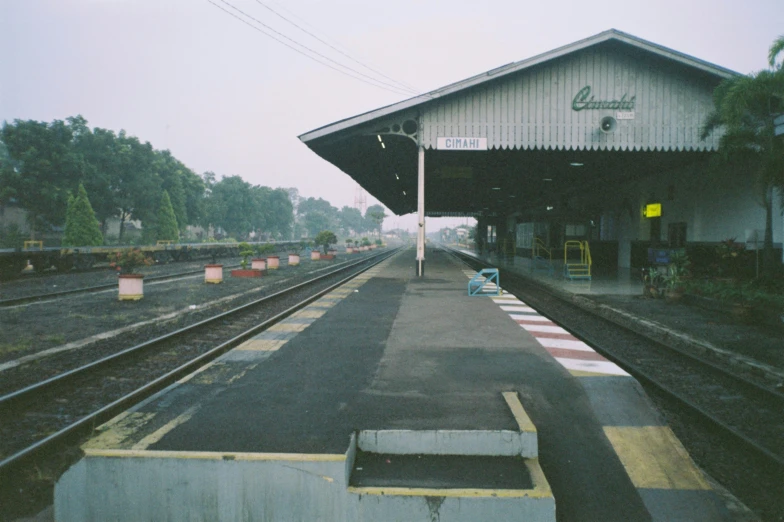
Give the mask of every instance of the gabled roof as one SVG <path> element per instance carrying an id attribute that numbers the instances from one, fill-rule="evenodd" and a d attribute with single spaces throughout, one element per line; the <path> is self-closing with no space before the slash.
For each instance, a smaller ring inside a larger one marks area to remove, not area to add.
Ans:
<path id="1" fill-rule="evenodd" d="M 330 124 L 310 131 L 299 136 L 304 143 L 395 113 L 413 108 L 436 99 L 512 74 L 554 59 L 609 41 L 617 41 L 638 49 L 701 71 L 719 78 L 729 78 L 739 73 L 614 29 L 610 29 L 596 35 L 524 60 L 508 64 L 412 98 Z"/>

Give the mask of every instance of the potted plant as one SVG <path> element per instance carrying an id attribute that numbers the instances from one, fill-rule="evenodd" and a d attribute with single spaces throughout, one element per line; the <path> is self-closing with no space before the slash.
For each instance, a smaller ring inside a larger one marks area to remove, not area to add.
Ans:
<path id="1" fill-rule="evenodd" d="M 665 297 L 670 300 L 680 300 L 684 292 L 684 284 L 689 275 L 689 271 L 690 261 L 685 253 L 677 252 L 670 255 L 670 263 L 667 267 L 667 271 L 663 278 L 664 287 L 666 288 Z"/>
<path id="2" fill-rule="evenodd" d="M 320 259 L 321 258 L 321 254 L 317 247 L 319 245 L 316 245 L 314 241 L 310 241 L 308 245 L 311 249 L 310 253 L 310 257 L 311 261 L 315 261 Z"/>
<path id="3" fill-rule="evenodd" d="M 143 252 L 138 248 L 124 249 L 114 253 L 111 257 L 110 265 L 116 268 L 120 273 L 118 277 L 118 300 L 139 300 L 143 298 L 143 274 L 134 273 L 136 269 L 142 266 L 148 266 L 152 264 L 152 260 Z"/>
<path id="4" fill-rule="evenodd" d="M 254 251 L 253 247 L 246 242 L 243 242 L 238 245 L 240 257 L 242 257 L 240 270 L 231 270 L 231 277 L 249 277 L 253 278 L 262 276 L 261 270 L 250 268 L 248 268 L 249 262 L 249 258 L 253 255 Z"/>
<path id="5" fill-rule="evenodd" d="M 205 283 L 209 283 L 214 284 L 222 283 L 223 279 L 223 265 L 221 264 L 212 263 L 205 265 Z"/>
<path id="6" fill-rule="evenodd" d="M 330 260 L 334 259 L 336 255 L 329 255 L 329 246 L 337 242 L 337 238 L 333 232 L 328 230 L 325 230 L 318 233 L 314 239 L 314 244 L 317 246 L 322 246 L 325 254 L 321 255 L 321 259 Z"/>
<path id="7" fill-rule="evenodd" d="M 289 266 L 298 266 L 300 263 L 300 253 L 303 246 L 299 243 L 294 243 L 289 246 L 288 263 Z"/>
<path id="8" fill-rule="evenodd" d="M 256 250 L 258 257 L 252 259 L 252 268 L 264 271 L 267 269 L 267 255 L 274 252 L 274 246 L 270 244 L 265 244 L 256 246 Z"/>
<path id="9" fill-rule="evenodd" d="M 371 243 L 367 237 L 363 237 L 361 243 L 361 251 L 368 251 L 370 248 Z"/>
<path id="10" fill-rule="evenodd" d="M 275 250 L 275 246 L 271 244 L 265 244 L 264 247 L 264 253 L 267 253 L 266 260 L 267 270 L 275 270 L 279 269 L 279 255 L 274 254 Z"/>
<path id="11" fill-rule="evenodd" d="M 351 239 L 349 238 L 345 240 L 346 246 L 346 252 L 349 253 L 353 253 L 353 250 L 352 245 L 354 241 Z"/>
<path id="12" fill-rule="evenodd" d="M 377 239 L 375 242 L 376 247 L 380 247 L 384 246 L 383 241 L 381 239 Z"/>

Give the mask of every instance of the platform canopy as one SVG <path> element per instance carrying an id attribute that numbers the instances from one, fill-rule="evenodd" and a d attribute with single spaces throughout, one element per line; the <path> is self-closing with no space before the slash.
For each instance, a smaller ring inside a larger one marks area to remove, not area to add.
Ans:
<path id="1" fill-rule="evenodd" d="M 526 60 L 512 63 L 433 91 L 307 132 L 299 137 L 314 152 L 343 171 L 398 215 L 417 210 L 417 154 L 420 147 L 425 150 L 426 213 L 430 216 L 477 216 L 520 212 L 532 214 L 563 206 L 562 202 L 573 197 L 602 199 L 610 195 L 616 185 L 703 160 L 718 147 L 718 133 L 703 141 L 699 134 L 708 114 L 713 110 L 712 93 L 717 84 L 737 73 L 613 29 Z"/>

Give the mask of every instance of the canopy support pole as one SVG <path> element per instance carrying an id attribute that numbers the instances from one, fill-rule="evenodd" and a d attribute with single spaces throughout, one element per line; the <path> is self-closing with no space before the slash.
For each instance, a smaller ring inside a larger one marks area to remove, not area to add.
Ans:
<path id="1" fill-rule="evenodd" d="M 420 145 L 418 153 L 418 217 L 417 240 L 416 273 L 418 277 L 424 277 L 425 251 L 425 149 Z"/>

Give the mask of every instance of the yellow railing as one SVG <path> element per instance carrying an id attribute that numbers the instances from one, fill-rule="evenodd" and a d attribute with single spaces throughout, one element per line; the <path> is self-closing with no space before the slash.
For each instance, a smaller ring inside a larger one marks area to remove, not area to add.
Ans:
<path id="1" fill-rule="evenodd" d="M 539 238 L 535 236 L 534 240 L 533 251 L 533 257 L 535 258 L 539 257 L 544 258 L 543 252 L 547 254 L 547 258 L 550 263 L 552 263 L 552 251 L 546 247 L 545 243 Z"/>
<path id="2" fill-rule="evenodd" d="M 24 241 L 24 249 L 27 250 L 32 249 L 37 247 L 39 250 L 43 250 L 43 241 Z"/>
<path id="3" fill-rule="evenodd" d="M 570 250 L 574 250 L 579 249 L 580 253 L 579 264 L 587 265 L 590 267 L 591 263 L 592 263 L 588 241 L 569 240 L 564 243 L 564 264 L 570 264 L 568 259 Z"/>
<path id="4" fill-rule="evenodd" d="M 156 242 L 156 246 L 172 245 L 176 242 L 172 240 L 157 240 Z"/>

